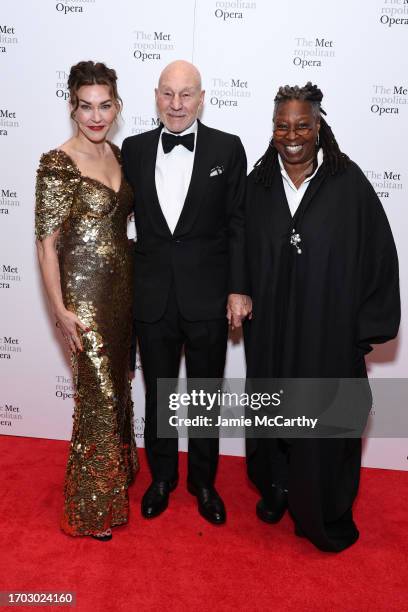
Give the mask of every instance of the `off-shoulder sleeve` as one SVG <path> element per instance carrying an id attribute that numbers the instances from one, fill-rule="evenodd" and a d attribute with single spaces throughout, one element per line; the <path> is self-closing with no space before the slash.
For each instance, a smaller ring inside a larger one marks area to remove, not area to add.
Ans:
<path id="1" fill-rule="evenodd" d="M 69 216 L 74 195 L 81 179 L 80 173 L 65 154 L 57 149 L 42 155 L 37 173 L 36 188 L 35 233 L 38 240 L 43 239 L 57 230 Z"/>

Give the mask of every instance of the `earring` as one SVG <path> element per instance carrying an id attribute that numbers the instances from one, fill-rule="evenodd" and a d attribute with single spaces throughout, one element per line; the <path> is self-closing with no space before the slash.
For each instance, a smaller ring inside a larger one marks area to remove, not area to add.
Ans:
<path id="1" fill-rule="evenodd" d="M 320 141 L 319 135 L 319 131 L 317 135 L 316 146 L 318 149 Z"/>

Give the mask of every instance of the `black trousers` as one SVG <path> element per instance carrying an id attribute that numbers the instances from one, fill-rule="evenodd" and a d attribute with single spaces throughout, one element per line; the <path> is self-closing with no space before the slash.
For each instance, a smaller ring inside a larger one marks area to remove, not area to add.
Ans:
<path id="1" fill-rule="evenodd" d="M 157 434 L 157 415 L 161 408 L 168 410 L 168 406 L 157 406 L 157 378 L 178 378 L 182 350 L 184 346 L 187 378 L 215 378 L 222 379 L 224 371 L 228 333 L 227 318 L 207 321 L 187 321 L 181 316 L 178 306 L 174 286 L 171 286 L 165 314 L 159 321 L 151 323 L 136 321 L 135 325 L 146 389 L 145 432 L 145 448 L 153 480 L 174 481 L 178 479 L 178 439 L 160 438 Z M 188 445 L 188 481 L 197 486 L 213 486 L 218 462 L 219 442 L 218 438 L 190 438 Z"/>

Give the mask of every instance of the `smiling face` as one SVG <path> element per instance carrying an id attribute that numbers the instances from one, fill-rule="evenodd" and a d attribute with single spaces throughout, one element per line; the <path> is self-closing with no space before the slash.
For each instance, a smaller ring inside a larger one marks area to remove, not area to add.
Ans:
<path id="1" fill-rule="evenodd" d="M 155 90 L 156 102 L 160 118 L 169 131 L 176 133 L 180 133 L 190 127 L 197 118 L 200 108 L 203 102 L 205 92 L 201 88 L 201 80 L 199 72 L 193 65 L 183 61 L 176 61 L 165 68 L 161 74 L 158 86 Z"/>
<path id="2" fill-rule="evenodd" d="M 104 140 L 118 113 L 118 106 L 114 99 L 108 85 L 100 85 L 99 84 L 82 86 L 76 92 L 76 97 L 78 101 L 78 107 L 73 113 L 73 117 L 77 124 L 79 132 L 89 140 L 93 142 L 100 142 Z"/>
<path id="3" fill-rule="evenodd" d="M 314 159 L 316 142 L 320 126 L 319 118 L 314 114 L 312 105 L 310 102 L 299 100 L 290 100 L 279 103 L 274 120 L 273 142 L 284 163 L 289 164 L 303 164 Z"/>

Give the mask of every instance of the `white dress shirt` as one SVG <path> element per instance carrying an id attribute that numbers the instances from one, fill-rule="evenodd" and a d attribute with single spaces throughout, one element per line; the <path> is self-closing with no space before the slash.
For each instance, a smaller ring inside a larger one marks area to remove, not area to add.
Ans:
<path id="1" fill-rule="evenodd" d="M 278 157 L 286 196 L 291 213 L 293 217 L 308 187 L 311 180 L 313 179 L 323 162 L 323 150 L 320 148 L 317 154 L 317 166 L 313 174 L 305 179 L 305 181 L 300 185 L 298 189 L 296 188 L 285 169 L 280 154 Z"/>
<path id="2" fill-rule="evenodd" d="M 186 197 L 191 179 L 197 140 L 197 119 L 191 126 L 176 136 L 182 136 L 189 133 L 195 133 L 195 142 L 194 151 L 190 151 L 182 145 L 175 146 L 170 152 L 165 154 L 163 150 L 161 136 L 163 132 L 171 133 L 165 126 L 160 135 L 157 151 L 155 171 L 155 179 L 157 194 L 161 208 L 171 233 L 174 233 L 175 228 L 179 219 Z"/>

